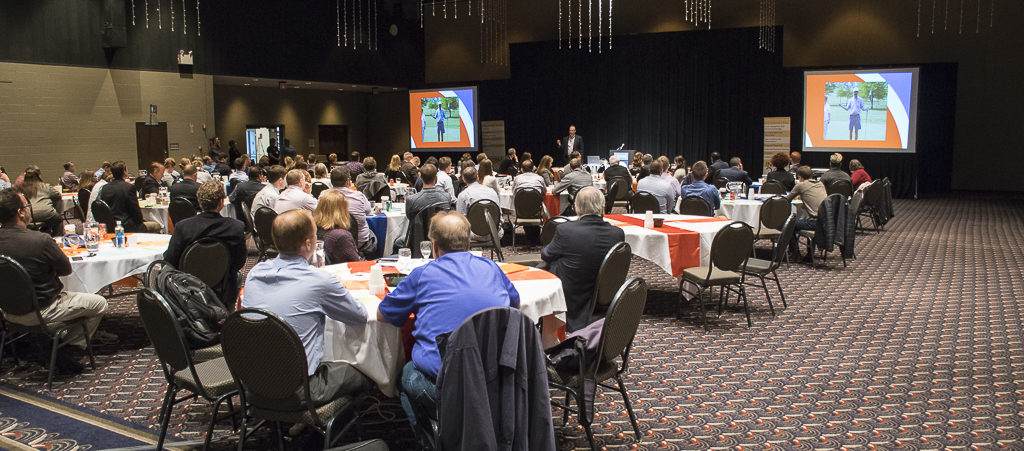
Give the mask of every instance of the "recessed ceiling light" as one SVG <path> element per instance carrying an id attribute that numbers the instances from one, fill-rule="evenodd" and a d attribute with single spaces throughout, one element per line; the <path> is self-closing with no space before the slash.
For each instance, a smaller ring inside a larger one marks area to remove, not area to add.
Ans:
<path id="1" fill-rule="evenodd" d="M 391 89 L 394 91 L 398 91 L 400 89 L 396 87 Z"/>
<path id="2" fill-rule="evenodd" d="M 305 82 L 305 85 L 310 85 L 313 83 L 309 82 Z"/>
<path id="3" fill-rule="evenodd" d="M 255 78 L 254 77 L 253 81 L 257 82 L 261 80 L 257 78 Z"/>
<path id="4" fill-rule="evenodd" d="M 244 83 L 244 86 L 250 86 L 250 83 Z"/>
<path id="5" fill-rule="evenodd" d="M 338 89 L 336 90 L 343 91 L 343 88 L 336 88 Z"/>
<path id="6" fill-rule="evenodd" d="M 352 85 L 351 87 L 353 88 L 357 88 L 357 85 Z"/>

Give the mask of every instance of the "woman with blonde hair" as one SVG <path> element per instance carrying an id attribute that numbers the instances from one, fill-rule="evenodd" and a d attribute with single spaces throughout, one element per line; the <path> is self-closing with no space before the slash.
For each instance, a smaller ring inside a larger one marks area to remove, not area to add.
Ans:
<path id="1" fill-rule="evenodd" d="M 319 182 L 322 183 L 328 187 L 332 186 L 328 172 L 327 166 L 323 163 L 317 163 L 314 168 L 314 176 L 312 180 L 313 183 Z"/>
<path id="2" fill-rule="evenodd" d="M 549 155 L 544 155 L 541 159 L 539 164 L 535 172 L 543 177 L 546 185 L 550 186 L 554 184 L 554 175 L 551 169 L 553 162 L 553 158 Z"/>
<path id="3" fill-rule="evenodd" d="M 326 264 L 334 264 L 361 260 L 355 240 L 349 230 L 351 219 L 348 206 L 348 202 L 344 194 L 336 190 L 327 190 L 321 196 L 313 215 L 317 228 L 317 239 L 324 241 L 324 247 Z"/>
<path id="4" fill-rule="evenodd" d="M 480 161 L 478 171 L 478 182 L 483 185 L 491 188 L 500 195 L 500 189 L 499 189 L 496 177 L 494 176 L 493 167 L 491 160 L 485 158 Z"/>
<path id="5" fill-rule="evenodd" d="M 402 169 L 402 161 L 398 154 L 394 154 L 391 158 L 388 166 L 385 172 L 385 177 L 389 180 L 393 180 L 399 183 L 408 183 L 405 173 Z"/>
<path id="6" fill-rule="evenodd" d="M 38 223 L 44 223 L 47 230 L 52 236 L 60 236 L 63 231 L 61 226 L 62 218 L 56 207 L 61 199 L 60 193 L 51 186 L 43 181 L 41 177 L 41 172 L 38 166 L 29 166 L 25 171 L 23 181 L 19 189 L 31 206 L 32 214 L 32 221 Z"/>
<path id="7" fill-rule="evenodd" d="M 290 156 L 286 156 L 285 158 L 284 156 L 283 164 L 287 172 L 295 168 L 295 166 L 296 162 Z"/>

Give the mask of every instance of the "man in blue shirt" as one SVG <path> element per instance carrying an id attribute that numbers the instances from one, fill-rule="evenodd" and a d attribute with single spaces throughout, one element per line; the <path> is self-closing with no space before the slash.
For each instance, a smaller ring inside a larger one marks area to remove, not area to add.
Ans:
<path id="1" fill-rule="evenodd" d="M 704 181 L 708 171 L 708 165 L 703 161 L 698 161 L 692 166 L 691 171 L 693 175 L 694 182 L 681 187 L 681 194 L 684 198 L 688 196 L 698 196 L 702 198 L 715 210 L 720 209 L 720 196 L 718 191 L 713 185 L 709 185 Z"/>
<path id="2" fill-rule="evenodd" d="M 365 325 L 368 316 L 362 304 L 355 300 L 340 281 L 329 273 L 318 270 L 309 263 L 316 249 L 316 228 L 311 213 L 306 210 L 291 210 L 278 215 L 272 226 L 272 238 L 280 254 L 277 258 L 259 263 L 250 270 L 245 286 L 243 307 L 259 308 L 275 313 L 293 328 L 303 344 L 307 360 L 311 398 L 319 405 L 327 402 L 342 394 L 355 392 L 368 386 L 368 379 L 354 367 L 346 363 L 333 361 L 323 362 L 325 316 L 350 325 Z"/>
<path id="3" fill-rule="evenodd" d="M 846 106 L 843 106 L 844 110 L 849 111 L 849 140 L 855 140 L 859 139 L 859 131 L 861 127 L 860 113 L 866 110 L 863 101 L 859 96 L 859 90 L 855 89 L 853 92 L 853 97 L 850 98 Z"/>
<path id="4" fill-rule="evenodd" d="M 519 293 L 494 261 L 470 254 L 470 224 L 464 216 L 456 212 L 440 212 L 431 219 L 429 237 L 437 260 L 413 270 L 379 305 L 378 321 L 386 321 L 400 328 L 412 314 L 416 314 L 412 360 L 403 369 L 400 394 L 402 405 L 414 429 L 416 428 L 416 412 L 428 412 L 436 410 L 438 395 L 435 381 L 441 366 L 441 358 L 435 340 L 438 335 L 454 331 L 466 319 L 481 310 L 493 307 L 519 307 Z"/>

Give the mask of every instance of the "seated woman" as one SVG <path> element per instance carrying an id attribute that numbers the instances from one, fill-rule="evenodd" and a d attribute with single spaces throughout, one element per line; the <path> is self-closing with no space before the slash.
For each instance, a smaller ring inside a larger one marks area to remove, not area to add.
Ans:
<path id="1" fill-rule="evenodd" d="M 407 184 L 410 182 L 406 179 L 406 175 L 402 168 L 402 162 L 398 154 L 393 154 L 390 160 L 388 167 L 384 172 L 385 176 L 389 181 L 393 181 L 396 183 L 403 183 Z"/>
<path id="2" fill-rule="evenodd" d="M 792 173 L 788 172 L 788 169 L 791 161 L 789 155 L 784 152 L 777 153 L 771 158 L 770 163 L 775 169 L 766 175 L 766 180 L 775 180 L 782 184 L 788 192 L 792 191 L 796 182 Z"/>
<path id="3" fill-rule="evenodd" d="M 488 159 L 485 159 L 480 162 L 478 170 L 478 183 L 493 189 L 497 194 L 501 194 L 496 177 L 494 175 L 492 162 Z"/>
<path id="4" fill-rule="evenodd" d="M 537 167 L 535 172 L 540 175 L 544 178 L 544 182 L 546 186 L 550 186 L 554 185 L 554 175 L 551 169 L 553 163 L 553 159 L 550 155 L 545 155 L 541 158 L 540 163 Z"/>
<path id="5" fill-rule="evenodd" d="M 849 168 L 851 172 L 852 189 L 856 190 L 865 183 L 872 182 L 872 179 L 858 159 L 852 159 L 849 164 Z"/>
<path id="6" fill-rule="evenodd" d="M 32 221 L 36 223 L 44 223 L 46 232 L 54 236 L 62 235 L 63 231 L 61 226 L 62 220 L 60 213 L 57 209 L 61 199 L 60 193 L 42 180 L 40 169 L 36 166 L 31 166 L 26 169 L 20 189 L 32 207 Z"/>
<path id="7" fill-rule="evenodd" d="M 312 179 L 312 183 L 322 183 L 328 188 L 332 186 L 327 167 L 324 163 L 317 163 L 314 168 L 314 175 Z"/>
<path id="8" fill-rule="evenodd" d="M 355 240 L 349 230 L 351 220 L 348 203 L 344 194 L 336 190 L 327 190 L 321 196 L 314 212 L 314 220 L 317 226 L 317 239 L 324 241 L 325 260 L 327 264 L 334 264 L 361 260 Z"/>

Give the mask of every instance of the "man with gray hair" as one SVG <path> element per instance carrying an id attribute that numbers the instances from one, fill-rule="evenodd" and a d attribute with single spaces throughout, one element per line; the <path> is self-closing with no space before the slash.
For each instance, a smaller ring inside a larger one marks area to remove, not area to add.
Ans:
<path id="1" fill-rule="evenodd" d="M 591 175 L 582 168 L 582 163 L 580 158 L 575 158 L 570 163 L 571 171 L 563 174 L 560 178 L 559 183 L 553 188 L 552 193 L 557 195 L 571 187 L 583 188 L 593 186 L 593 180 Z"/>
<path id="2" fill-rule="evenodd" d="M 563 285 L 567 308 L 567 331 L 572 332 L 583 328 L 588 324 L 594 308 L 591 302 L 598 271 L 606 253 L 616 244 L 625 240 L 623 230 L 604 221 L 603 214 L 605 203 L 604 195 L 595 187 L 585 187 L 577 194 L 574 205 L 579 216 L 578 220 L 559 225 L 551 242 L 541 250 L 541 257 L 546 264 L 546 269 L 560 278 Z"/>

